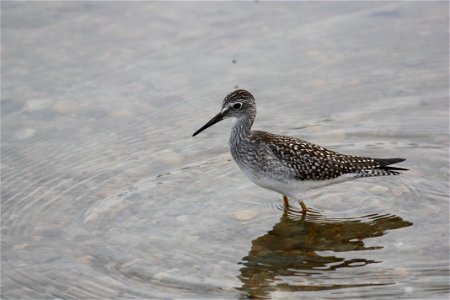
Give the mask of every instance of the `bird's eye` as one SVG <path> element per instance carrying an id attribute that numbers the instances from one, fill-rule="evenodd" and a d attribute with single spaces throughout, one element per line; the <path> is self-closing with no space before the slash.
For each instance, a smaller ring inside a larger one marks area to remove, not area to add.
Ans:
<path id="1" fill-rule="evenodd" d="M 242 103 L 238 102 L 233 105 L 233 109 L 240 109 L 242 107 Z"/>

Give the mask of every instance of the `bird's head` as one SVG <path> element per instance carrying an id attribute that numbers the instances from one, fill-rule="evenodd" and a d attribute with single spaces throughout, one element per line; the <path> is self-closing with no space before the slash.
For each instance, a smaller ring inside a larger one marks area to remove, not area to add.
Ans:
<path id="1" fill-rule="evenodd" d="M 234 91 L 226 96 L 223 101 L 221 111 L 214 117 L 192 135 L 194 136 L 211 126 L 225 119 L 230 118 L 234 118 L 238 119 L 245 118 L 255 118 L 256 114 L 256 110 L 255 99 L 251 93 L 243 89 L 239 89 Z"/>

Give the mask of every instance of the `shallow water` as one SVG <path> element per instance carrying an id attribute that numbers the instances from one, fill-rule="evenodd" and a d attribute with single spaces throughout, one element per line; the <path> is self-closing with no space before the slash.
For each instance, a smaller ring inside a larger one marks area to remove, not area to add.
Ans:
<path id="1" fill-rule="evenodd" d="M 2 2 L 2 86 L 1 299 L 32 298 L 293 298 L 422 298 L 448 299 L 449 288 L 449 181 L 448 26 L 448 2 L 314 3 L 123 3 L 119 2 L 23 3 Z M 305 202 L 313 211 L 302 217 L 297 203 L 284 212 L 281 196 L 251 184 L 233 163 L 227 148 L 228 122 L 219 123 L 193 139 L 190 135 L 220 110 L 221 99 L 236 86 L 250 90 L 257 97 L 258 113 L 255 128 L 303 138 L 337 151 L 379 157 L 406 157 L 401 166 L 411 169 L 401 176 L 358 180 L 316 190 L 305 195 Z"/>

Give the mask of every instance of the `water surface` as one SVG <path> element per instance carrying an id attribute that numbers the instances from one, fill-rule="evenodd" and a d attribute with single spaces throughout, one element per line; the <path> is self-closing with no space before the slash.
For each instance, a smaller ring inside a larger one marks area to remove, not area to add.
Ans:
<path id="1" fill-rule="evenodd" d="M 335 299 L 368 298 L 447 299 L 449 291 L 448 80 L 448 2 L 312 3 L 223 3 L 21 2 L 2 2 L 1 193 L 1 295 L 2 299 L 62 298 L 66 299 L 143 298 L 320 298 Z M 283 210 L 281 196 L 253 185 L 238 169 L 227 150 L 229 123 L 223 121 L 192 139 L 191 134 L 219 111 L 222 98 L 236 87 L 248 89 L 256 96 L 258 111 L 255 128 L 299 137 L 340 152 L 378 157 L 406 157 L 401 166 L 411 169 L 402 176 L 362 179 L 306 193 L 304 200 L 312 210 L 307 216 L 302 215 L 295 200 L 290 210 Z"/>

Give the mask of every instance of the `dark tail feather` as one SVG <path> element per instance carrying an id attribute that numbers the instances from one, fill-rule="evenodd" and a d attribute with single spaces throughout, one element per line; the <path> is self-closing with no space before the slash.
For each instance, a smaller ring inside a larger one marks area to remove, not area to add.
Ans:
<path id="1" fill-rule="evenodd" d="M 379 170 L 380 169 L 381 169 L 389 171 L 406 171 L 409 169 L 394 167 L 390 166 L 391 164 L 395 164 L 407 160 L 403 158 L 388 158 L 386 159 L 375 159 L 376 162 L 380 164 Z"/>

